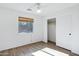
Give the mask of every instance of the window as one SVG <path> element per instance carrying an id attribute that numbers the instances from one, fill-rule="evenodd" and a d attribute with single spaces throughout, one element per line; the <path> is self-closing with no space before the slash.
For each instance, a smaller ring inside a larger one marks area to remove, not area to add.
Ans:
<path id="1" fill-rule="evenodd" d="M 25 32 L 23 33 L 28 33 L 33 32 L 33 19 L 30 18 L 20 17 L 18 19 L 18 32 L 20 33 Z"/>

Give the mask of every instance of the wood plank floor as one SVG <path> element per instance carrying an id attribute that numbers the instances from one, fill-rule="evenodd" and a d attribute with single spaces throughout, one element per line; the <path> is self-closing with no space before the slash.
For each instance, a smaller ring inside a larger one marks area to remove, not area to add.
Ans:
<path id="1" fill-rule="evenodd" d="M 21 46 L 16 48 L 8 49 L 8 50 L 5 50 L 0 52 L 0 56 L 35 56 L 38 55 L 39 56 L 40 52 L 39 51 L 42 51 L 42 53 L 44 53 L 44 55 L 51 55 L 51 56 L 56 56 L 56 53 L 61 52 L 61 53 L 67 54 L 68 56 L 79 56 L 75 54 L 70 52 L 69 50 L 64 49 L 57 46 L 54 43 L 51 42 L 45 43 L 44 42 L 37 42 L 38 43 L 28 44 L 28 45 Z M 44 50 L 45 48 L 48 48 L 48 49 L 53 49 L 51 50 L 51 53 L 49 53 L 50 51 L 49 52 L 43 51 L 42 50 Z M 36 55 L 32 53 L 37 53 Z M 59 55 L 59 56 L 63 56 L 63 55 Z M 55 54 L 54 54 L 54 51 L 55 51 Z M 59 51 L 57 52 L 57 51 Z M 37 52 L 38 52 L 38 53 Z M 53 52 L 53 53 L 52 52 Z M 52 54 L 51 53 L 52 53 Z"/>

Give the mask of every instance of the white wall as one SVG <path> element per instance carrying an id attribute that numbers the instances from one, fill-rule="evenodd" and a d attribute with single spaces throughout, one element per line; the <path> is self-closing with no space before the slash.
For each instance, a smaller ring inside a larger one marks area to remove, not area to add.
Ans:
<path id="1" fill-rule="evenodd" d="M 56 42 L 56 22 L 55 21 L 53 22 L 48 22 L 48 40 L 54 42 Z"/>
<path id="2" fill-rule="evenodd" d="M 48 42 L 48 38 L 47 33 L 48 35 L 48 31 L 47 28 L 48 30 L 47 25 L 47 19 L 45 18 L 43 18 L 43 26 L 42 24 L 43 28 L 43 40 L 42 41 L 46 43 Z"/>
<path id="3" fill-rule="evenodd" d="M 61 10 L 57 12 L 53 13 L 50 13 L 52 14 L 48 16 L 50 17 L 46 17 L 47 19 L 45 20 L 52 18 L 56 18 L 56 21 L 60 19 L 57 18 L 64 15 L 70 15 L 71 18 L 72 16 L 72 38 L 70 44 L 71 44 L 71 48 L 70 46 L 72 52 L 77 53 L 75 54 L 79 54 L 79 5 L 77 5 L 75 6 Z M 61 37 L 59 36 L 61 35 L 58 36 L 57 33 L 58 31 L 59 33 L 59 29 L 56 29 L 56 36 L 56 40 L 59 40 L 57 37 Z M 47 26 L 47 22 L 45 25 L 44 23 L 44 27 L 46 27 L 45 30 L 45 32 L 48 32 L 46 30 Z M 47 41 L 47 39 L 45 39 L 42 41 Z M 61 42 L 58 42 L 58 45 L 60 43 L 61 45 Z M 46 34 L 44 35 L 46 36 L 48 34 Z M 58 28 L 57 25 L 56 28 Z M 46 37 L 46 38 L 47 38 L 48 37 Z"/>
<path id="4" fill-rule="evenodd" d="M 72 24 L 73 22 L 72 27 L 73 25 L 72 30 L 73 32 L 72 37 L 73 41 L 72 39 L 72 52 L 74 52 L 78 54 L 79 54 L 79 6 L 76 11 L 75 9 L 77 8 L 74 9 L 75 11 L 73 15 L 72 16 Z"/>
<path id="5" fill-rule="evenodd" d="M 40 41 L 43 39 L 43 31 L 42 22 L 42 18 L 38 16 L 30 14 L 17 11 L 11 9 L 5 8 L 0 7 L 0 51 L 3 50 L 15 47 L 23 45 L 32 43 Z M 31 33 L 18 33 L 18 22 L 17 21 L 19 16 L 28 17 L 29 17 L 34 19 L 33 28 L 33 32 Z"/>

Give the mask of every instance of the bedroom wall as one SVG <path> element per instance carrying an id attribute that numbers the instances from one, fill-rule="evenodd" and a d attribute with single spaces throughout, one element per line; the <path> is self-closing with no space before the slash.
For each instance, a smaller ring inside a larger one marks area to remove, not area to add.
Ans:
<path id="1" fill-rule="evenodd" d="M 70 42 L 71 47 L 70 47 L 72 52 L 78 54 L 79 54 L 79 5 L 77 5 L 70 7 L 56 12 L 55 13 L 51 13 L 50 15 L 45 18 L 45 22 L 47 22 L 47 19 L 54 18 L 56 18 L 56 21 L 60 19 L 57 19 L 61 16 L 66 15 L 70 15 L 71 18 L 72 16 L 72 36 Z M 46 31 L 47 27 L 47 23 L 44 23 L 44 31 L 43 29 L 44 33 L 45 33 L 46 33 L 46 34 L 44 34 L 44 38 L 46 38 L 46 39 L 42 40 L 45 42 L 47 42 L 48 39 L 47 39 L 47 29 Z M 59 38 L 57 38 L 61 36 L 59 35 L 57 35 L 57 34 L 59 31 L 59 29 L 56 29 L 56 42 L 58 42 L 55 44 L 61 44 L 61 42 L 59 42 Z M 58 28 L 58 26 L 55 27 Z M 56 24 L 57 26 L 57 23 Z"/>
<path id="2" fill-rule="evenodd" d="M 43 35 L 42 32 L 43 34 L 42 29 L 43 31 L 42 26 L 42 17 L 40 17 L 36 15 L 22 12 L 10 9 L 2 7 L 0 7 L 0 51 L 3 50 L 16 47 L 28 44 L 41 41 L 43 39 Z M 17 21 L 19 16 L 33 18 L 34 19 L 33 28 L 33 32 L 31 33 L 18 33 L 18 21 Z"/>

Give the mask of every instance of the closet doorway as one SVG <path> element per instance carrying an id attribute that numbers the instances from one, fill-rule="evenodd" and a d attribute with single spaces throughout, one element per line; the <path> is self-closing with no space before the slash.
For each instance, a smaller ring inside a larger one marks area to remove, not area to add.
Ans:
<path id="1" fill-rule="evenodd" d="M 51 18 L 53 19 L 48 19 L 47 23 L 48 25 L 47 29 L 48 27 L 48 43 L 49 41 L 55 43 L 56 45 L 56 18 Z"/>

